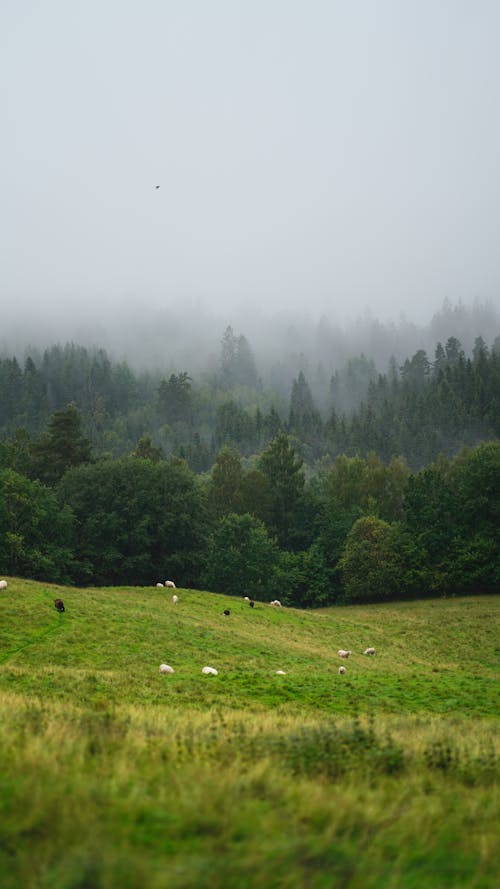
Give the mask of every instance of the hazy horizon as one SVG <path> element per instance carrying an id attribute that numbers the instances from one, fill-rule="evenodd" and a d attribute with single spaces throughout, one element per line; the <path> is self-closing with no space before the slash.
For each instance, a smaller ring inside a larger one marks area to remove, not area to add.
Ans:
<path id="1" fill-rule="evenodd" d="M 0 228 L 0 292 L 4 334 L 28 317 L 35 327 L 110 327 L 113 316 L 154 318 L 169 312 L 224 318 L 229 324 L 244 316 L 267 319 L 286 313 L 350 325 L 367 313 L 383 322 L 427 323 L 447 299 L 469 305 L 476 301 L 500 308 L 500 272 L 497 241 L 500 228 L 500 127 L 498 119 L 500 5 L 492 0 L 403 3 L 398 0 L 346 2 L 275 0 L 245 4 L 221 0 L 146 0 L 141 4 L 111 0 L 76 5 L 57 0 L 19 4 L 6 0 L 0 14 L 0 68 L 4 86 Z"/>

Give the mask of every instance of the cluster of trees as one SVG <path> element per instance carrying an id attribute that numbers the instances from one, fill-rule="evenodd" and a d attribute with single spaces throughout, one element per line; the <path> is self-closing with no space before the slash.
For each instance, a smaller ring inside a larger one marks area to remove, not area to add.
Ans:
<path id="1" fill-rule="evenodd" d="M 79 584 L 152 584 L 159 578 L 172 575 L 179 585 L 268 599 L 276 596 L 289 605 L 310 606 L 458 592 L 498 591 L 500 580 L 498 537 L 500 498 L 500 444 L 494 441 L 467 448 L 451 459 L 444 456 L 415 473 L 401 457 L 385 462 L 373 452 L 363 456 L 338 455 L 309 474 L 292 438 L 280 429 L 254 461 L 244 461 L 234 448 L 221 447 L 210 472 L 197 475 L 182 458 L 162 459 L 153 443 L 145 437 L 132 454 L 118 458 L 96 454 L 84 430 L 81 413 L 73 404 L 53 413 L 43 435 L 33 441 L 26 432 L 0 444 L 0 564 L 4 573 Z M 173 386 L 185 386 L 188 379 L 177 379 Z"/>
<path id="2" fill-rule="evenodd" d="M 228 328 L 225 332 L 216 369 L 195 382 L 187 371 L 134 374 L 125 363 L 113 363 L 102 349 L 92 351 L 73 345 L 51 347 L 41 356 L 29 356 L 22 367 L 15 356 L 0 358 L 0 440 L 42 436 L 51 415 L 71 402 L 76 405 L 96 455 L 119 457 L 135 453 L 154 459 L 181 456 L 196 473 L 209 471 L 222 447 L 236 448 L 245 459 L 260 455 L 281 430 L 292 437 L 296 450 L 314 472 L 318 461 L 333 460 L 340 454 L 366 456 L 373 451 L 386 463 L 395 454 L 404 456 L 413 471 L 423 467 L 443 453 L 451 457 L 463 446 L 498 437 L 500 433 L 500 343 L 489 346 L 478 336 L 468 358 L 456 337 L 437 344 L 433 362 L 422 348 L 400 366 L 392 359 L 385 373 L 378 373 L 373 362 L 362 355 L 351 359 L 328 380 L 323 373 L 312 388 L 303 369 L 288 384 L 288 398 L 262 386 L 248 341 Z"/>

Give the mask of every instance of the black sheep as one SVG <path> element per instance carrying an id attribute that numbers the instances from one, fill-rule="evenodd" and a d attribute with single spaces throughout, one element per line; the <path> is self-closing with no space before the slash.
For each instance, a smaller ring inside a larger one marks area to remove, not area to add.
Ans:
<path id="1" fill-rule="evenodd" d="M 250 600 L 249 604 L 251 608 L 254 608 L 255 604 L 256 603 L 252 600 Z"/>
<path id="2" fill-rule="evenodd" d="M 54 606 L 59 613 L 61 613 L 65 611 L 65 607 L 63 602 L 62 599 L 57 598 L 59 599 L 55 599 L 54 604 Z"/>
<path id="3" fill-rule="evenodd" d="M 227 610 L 223 610 L 225 611 L 223 612 L 225 616 L 229 616 L 230 614 L 230 610 L 226 609 Z"/>

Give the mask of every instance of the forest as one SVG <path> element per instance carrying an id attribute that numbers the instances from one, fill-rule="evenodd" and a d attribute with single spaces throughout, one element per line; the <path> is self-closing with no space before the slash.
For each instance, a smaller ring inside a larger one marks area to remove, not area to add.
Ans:
<path id="1" fill-rule="evenodd" d="M 455 335 L 436 343 L 432 357 L 422 348 L 399 363 L 392 355 L 382 371 L 364 353 L 351 358 L 329 376 L 316 373 L 311 383 L 302 368 L 288 382 L 288 389 L 261 372 L 247 337 L 228 326 L 223 333 L 216 366 L 196 376 L 187 368 L 165 373 L 158 368 L 140 371 L 112 358 L 101 348 L 59 343 L 24 356 L 0 354 L 0 565 L 3 573 L 77 585 L 149 584 L 172 576 L 179 585 L 284 602 L 302 607 L 458 593 L 497 592 L 500 586 L 500 560 L 498 542 L 500 489 L 500 342 L 476 337 L 468 355 Z"/>

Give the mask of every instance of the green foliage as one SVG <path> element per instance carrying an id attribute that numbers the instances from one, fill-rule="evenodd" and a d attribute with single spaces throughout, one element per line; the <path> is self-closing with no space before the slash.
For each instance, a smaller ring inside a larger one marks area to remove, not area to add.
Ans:
<path id="1" fill-rule="evenodd" d="M 105 485 L 106 495 L 92 519 L 92 495 L 77 494 L 84 537 L 69 545 L 74 578 L 81 582 L 141 579 L 178 570 L 193 582 L 205 570 L 206 541 L 213 522 L 230 513 L 249 514 L 261 521 L 280 548 L 279 581 L 298 600 L 312 605 L 341 600 L 344 593 L 339 561 L 351 528 L 358 518 L 370 515 L 402 529 L 396 547 L 402 575 L 395 596 L 497 591 L 500 587 L 498 537 L 498 443 L 500 408 L 500 351 L 477 336 L 469 359 L 457 338 L 443 336 L 444 347 L 438 342 L 432 366 L 422 349 L 404 363 L 400 374 L 394 358 L 387 374 L 377 374 L 372 361 L 364 356 L 350 360 L 332 379 L 329 398 L 327 373 L 320 360 L 314 372 L 297 351 L 268 372 L 275 391 L 261 386 L 248 342 L 228 328 L 224 334 L 219 371 L 196 382 L 184 371 L 162 378 L 158 374 L 134 374 L 125 363 L 114 363 L 103 350 L 67 345 L 28 355 L 22 366 L 15 357 L 0 357 L 0 466 L 54 487 L 78 466 L 104 459 L 111 474 L 111 461 L 133 453 L 137 461 L 158 463 L 179 456 L 196 473 L 208 473 L 196 495 L 176 504 L 183 530 L 172 520 L 166 530 L 160 494 L 140 492 L 136 511 L 130 509 L 135 485 L 143 489 L 130 464 L 130 482 Z M 34 570 L 36 559 L 25 554 L 39 550 L 36 527 L 26 524 L 23 534 L 9 528 L 9 549 Z M 123 519 L 112 504 L 121 488 L 126 492 Z M 329 417 L 325 423 L 315 404 Z M 288 421 L 283 420 L 290 395 Z M 463 443 L 469 448 L 454 456 Z M 299 591 L 307 583 L 307 598 Z"/>
<path id="2" fill-rule="evenodd" d="M 251 416 L 233 400 L 227 400 L 217 408 L 215 428 L 215 442 L 218 447 L 228 446 L 232 448 L 240 449 L 244 453 L 248 454 L 252 452 L 255 441 L 255 425 Z"/>
<path id="3" fill-rule="evenodd" d="M 46 484 L 55 485 L 68 469 L 92 461 L 91 442 L 82 433 L 81 415 L 74 404 L 69 404 L 66 408 L 55 412 L 50 419 L 47 433 L 31 445 L 32 458 L 31 463 L 31 471 L 34 476 Z"/>
<path id="4" fill-rule="evenodd" d="M 452 591 L 497 591 L 500 587 L 500 556 L 498 546 L 500 487 L 500 443 L 493 442 L 483 444 L 472 450 L 465 449 L 453 462 L 441 459 L 409 480 L 405 498 L 405 526 L 415 546 L 415 558 L 420 562 L 425 589 L 446 594 Z"/>
<path id="5" fill-rule="evenodd" d="M 132 456 L 142 459 L 146 459 L 156 463 L 162 459 L 163 455 L 162 449 L 155 446 L 154 445 L 150 436 L 148 435 L 144 435 L 139 440 L 136 447 L 132 453 Z"/>
<path id="6" fill-rule="evenodd" d="M 230 513 L 239 513 L 247 511 L 243 508 L 243 497 L 242 493 L 243 473 L 239 453 L 228 448 L 224 448 L 217 455 L 216 460 L 212 468 L 208 499 L 211 510 L 217 519 Z"/>
<path id="7" fill-rule="evenodd" d="M 362 355 L 348 360 L 343 369 L 334 373 L 328 395 L 326 371 L 319 361 L 311 388 L 306 378 L 307 361 L 297 353 L 268 372 L 267 390 L 262 386 L 247 339 L 228 328 L 223 337 L 219 374 L 195 382 L 185 370 L 162 377 L 159 372 L 134 374 L 125 362 L 114 363 L 102 348 L 87 349 L 73 344 L 48 348 L 41 357 L 34 352 L 26 357 L 23 368 L 15 357 L 0 357 L 0 436 L 6 438 L 23 426 L 31 436 L 39 436 L 52 415 L 74 402 L 81 415 L 83 433 L 90 438 L 95 454 L 121 456 L 131 452 L 140 438 L 148 434 L 167 454 L 184 456 L 195 471 L 206 471 L 222 446 L 236 447 L 245 457 L 261 452 L 281 429 L 294 436 L 296 450 L 310 464 L 325 454 L 366 457 L 372 451 L 387 464 L 396 455 L 402 455 L 414 471 L 435 460 L 441 451 L 451 458 L 463 444 L 471 445 L 500 435 L 500 352 L 477 337 L 469 359 L 457 338 L 449 337 L 444 347 L 438 342 L 432 366 L 423 350 L 404 361 L 400 373 L 393 359 L 387 374 L 377 373 L 373 360 Z"/>
<path id="8" fill-rule="evenodd" d="M 405 383 L 419 387 L 423 385 L 430 373 L 431 367 L 426 354 L 425 350 L 420 349 L 414 355 L 411 360 L 406 360 L 401 370 L 401 374 L 402 378 Z"/>
<path id="9" fill-rule="evenodd" d="M 168 381 L 164 379 L 161 381 L 158 390 L 158 400 L 160 413 L 164 422 L 171 424 L 179 422 L 189 423 L 191 419 L 192 401 L 191 385 L 192 381 L 187 372 L 183 372 L 177 375 L 172 373 Z"/>
<path id="10" fill-rule="evenodd" d="M 339 729 L 335 723 L 326 722 L 319 726 L 303 726 L 296 732 L 280 738 L 279 748 L 283 764 L 296 775 L 302 774 L 320 776 L 332 781 L 354 772 L 369 774 L 384 773 L 390 774 L 404 770 L 404 750 L 390 738 L 382 739 L 377 737 L 372 724 L 366 728 L 361 725 L 358 719 L 351 726 Z"/>
<path id="11" fill-rule="evenodd" d="M 65 582 L 71 578 L 73 566 L 74 525 L 71 510 L 66 506 L 60 506 L 53 492 L 36 481 L 31 481 L 10 469 L 0 470 L 0 563 L 3 572 L 54 581 Z"/>
<path id="12" fill-rule="evenodd" d="M 401 532 L 399 526 L 390 524 L 373 516 L 367 516 L 357 519 L 347 537 L 344 552 L 338 564 L 342 574 L 346 601 L 352 602 L 373 601 L 396 598 L 401 594 L 403 571 L 403 565 L 401 545 Z"/>
<path id="13" fill-rule="evenodd" d="M 190 470 L 180 461 L 156 464 L 151 461 L 130 457 L 78 468 L 66 473 L 58 489 L 60 500 L 71 507 L 77 520 L 79 529 L 75 549 L 79 583 L 99 579 L 99 583 L 147 583 L 166 576 L 181 578 L 188 585 L 198 579 L 204 549 L 207 523 L 203 494 Z"/>
<path id="14" fill-rule="evenodd" d="M 204 578 L 204 582 L 208 589 L 216 590 L 234 595 L 249 595 L 256 600 L 269 596 L 269 591 L 272 587 L 272 573 L 277 560 L 277 551 L 262 522 L 248 514 L 241 515 L 229 514 L 221 519 L 213 534 L 209 549 Z"/>
<path id="15" fill-rule="evenodd" d="M 320 414 L 314 403 L 310 388 L 302 371 L 300 371 L 297 379 L 293 381 L 290 402 L 288 428 L 291 433 L 298 437 L 300 441 L 308 447 L 308 452 L 312 455 L 318 455 L 322 452 L 323 426 Z"/>
<path id="16" fill-rule="evenodd" d="M 223 386 L 230 388 L 236 385 L 257 386 L 257 372 L 252 351 L 246 337 L 242 334 L 236 337 L 230 325 L 225 330 L 221 344 L 220 369 Z"/>
<path id="17" fill-rule="evenodd" d="M 302 608 L 311 607 L 321 607 L 332 603 L 335 599 L 332 589 L 330 575 L 321 549 L 317 544 L 313 544 L 308 551 L 294 552 L 281 551 L 274 571 L 273 584 L 276 596 L 284 604 Z"/>
<path id="18" fill-rule="evenodd" d="M 287 435 L 280 431 L 276 437 L 261 455 L 258 462 L 258 467 L 269 482 L 272 501 L 272 530 L 276 535 L 280 546 L 285 547 L 293 542 L 293 525 L 296 518 L 305 481 L 302 470 L 303 462 L 297 455 Z"/>
<path id="19" fill-rule="evenodd" d="M 260 470 L 255 468 L 244 471 L 241 483 L 241 494 L 243 505 L 243 511 L 247 512 L 253 515 L 265 524 L 269 530 L 272 526 L 273 504 L 273 496 L 270 481 Z"/>

